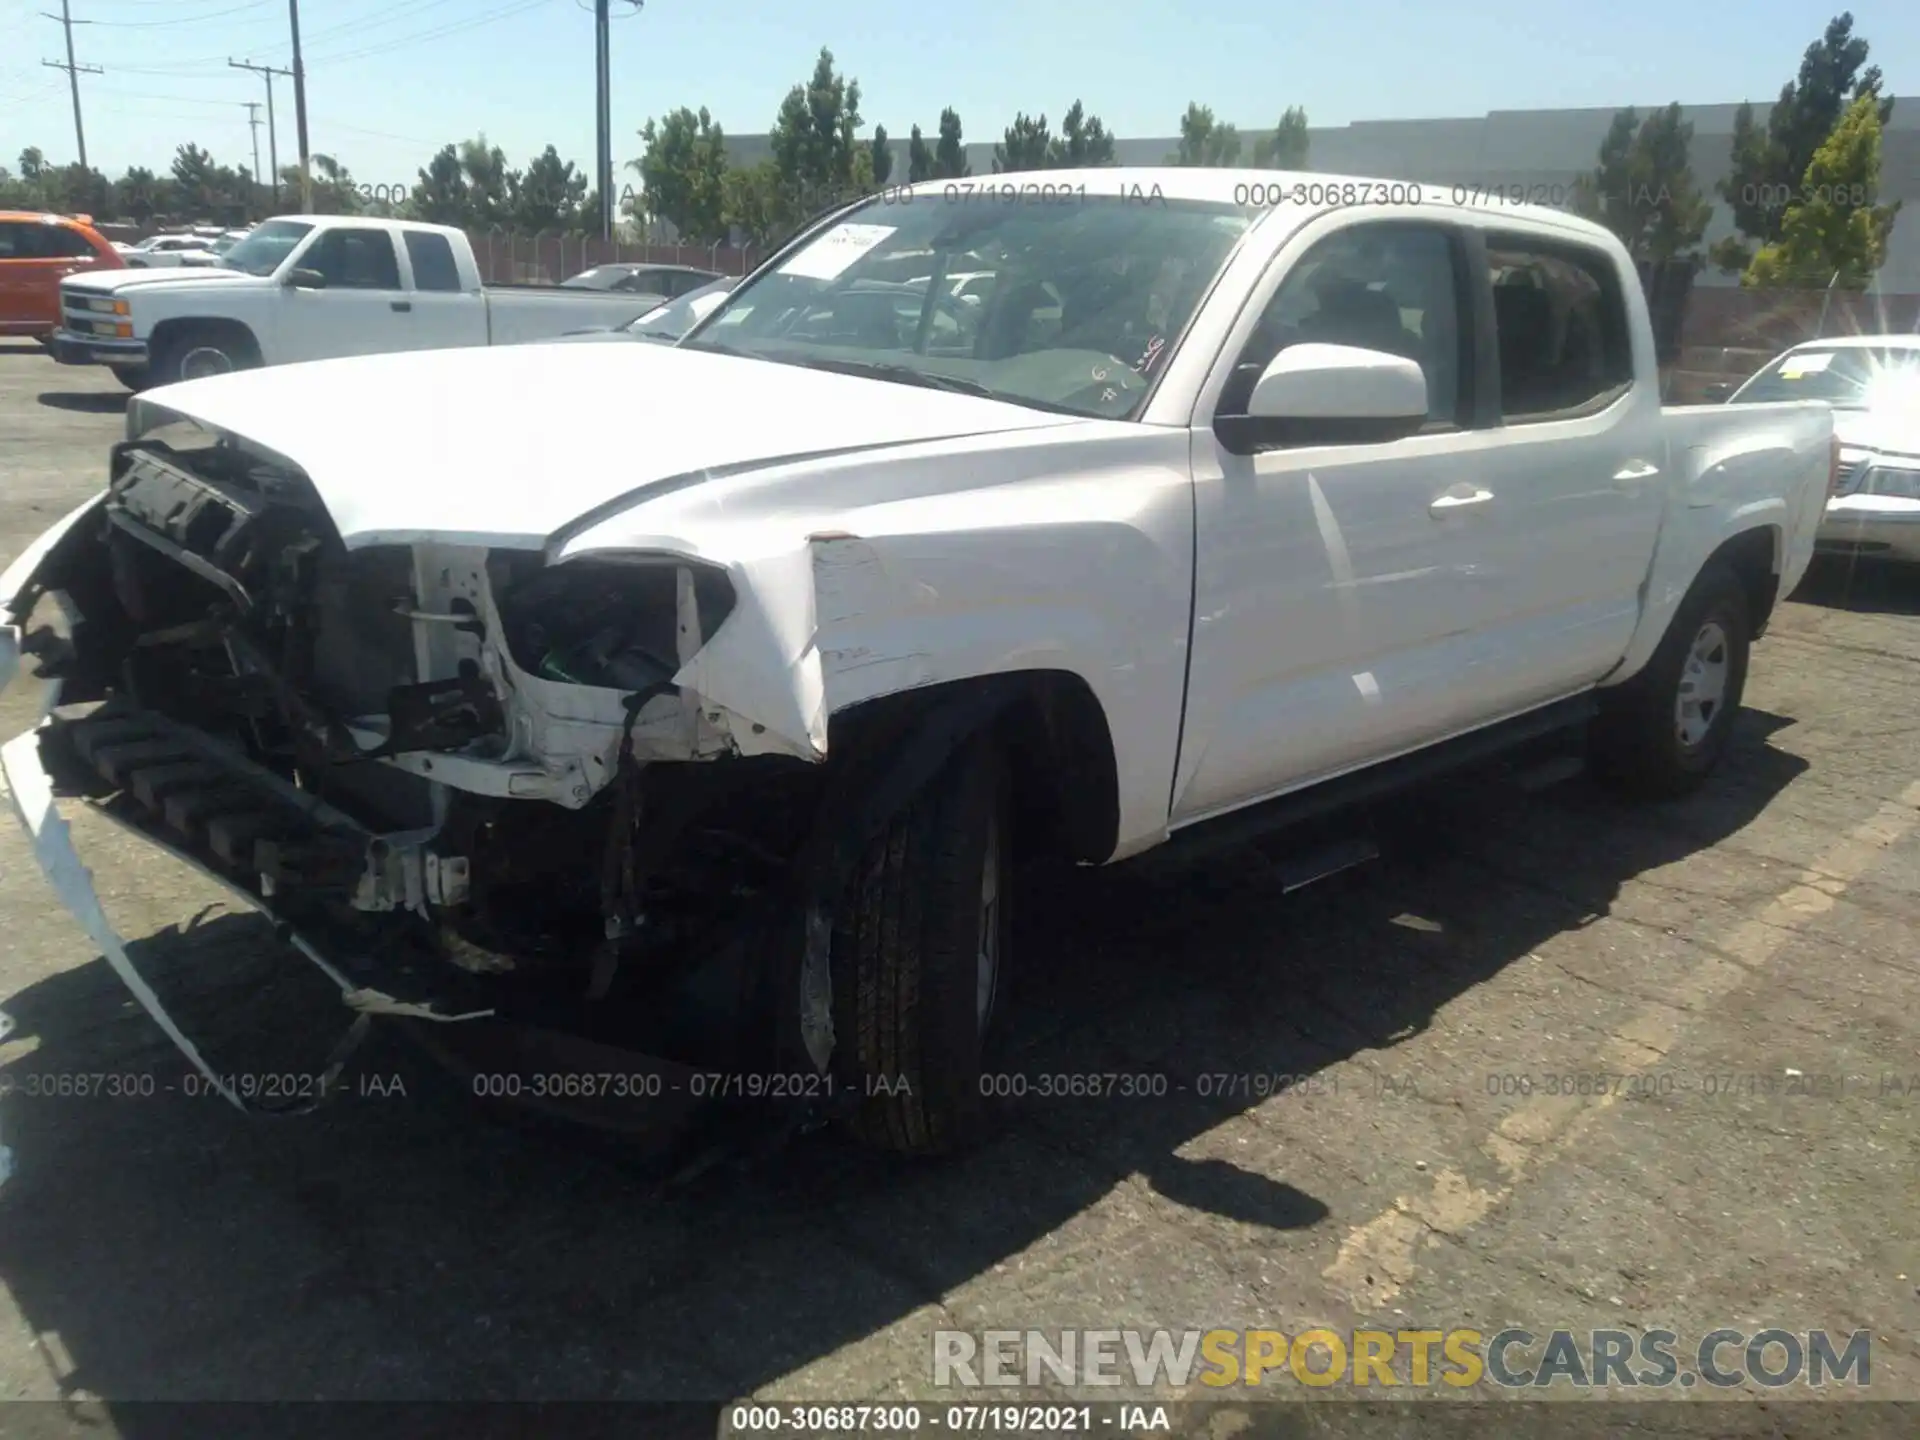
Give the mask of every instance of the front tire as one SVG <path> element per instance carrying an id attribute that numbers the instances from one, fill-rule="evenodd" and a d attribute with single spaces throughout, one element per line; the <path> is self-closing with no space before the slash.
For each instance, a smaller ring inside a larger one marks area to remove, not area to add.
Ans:
<path id="1" fill-rule="evenodd" d="M 830 947 L 837 1074 L 863 1098 L 848 1125 L 859 1138 L 882 1149 L 922 1155 L 952 1152 L 983 1139 L 989 1118 L 982 1080 L 1004 995 L 1010 934 L 1011 810 L 1007 771 L 1000 750 L 988 734 L 973 737 L 868 846 L 842 900 Z"/>
<path id="2" fill-rule="evenodd" d="M 152 375 L 149 365 L 119 365 L 109 367 L 114 375 L 128 390 L 136 393 L 152 385 Z"/>
<path id="3" fill-rule="evenodd" d="M 1644 798 L 1677 798 L 1698 788 L 1723 759 L 1744 692 L 1752 635 L 1751 609 L 1745 586 L 1728 566 L 1715 562 L 1701 573 L 1674 617 L 1658 649 L 1639 676 L 1604 694 L 1592 737 L 1599 772 L 1623 790 Z"/>
<path id="4" fill-rule="evenodd" d="M 150 384 L 165 385 L 253 368 L 261 363 L 260 351 L 250 335 L 207 327 L 195 327 L 169 336 L 150 361 Z"/>

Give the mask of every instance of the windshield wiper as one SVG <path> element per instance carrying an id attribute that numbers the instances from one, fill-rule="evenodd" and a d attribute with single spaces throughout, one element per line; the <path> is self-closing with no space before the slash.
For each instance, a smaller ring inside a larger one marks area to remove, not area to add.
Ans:
<path id="1" fill-rule="evenodd" d="M 940 372 L 924 371 L 898 363 L 810 357 L 793 359 L 785 363 L 958 393 L 1082 419 L 1093 418 L 1085 409 L 995 389 L 973 380 Z"/>

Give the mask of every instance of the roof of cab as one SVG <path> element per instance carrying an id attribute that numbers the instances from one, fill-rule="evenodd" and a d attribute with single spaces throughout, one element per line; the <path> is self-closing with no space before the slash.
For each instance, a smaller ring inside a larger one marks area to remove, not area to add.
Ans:
<path id="1" fill-rule="evenodd" d="M 1280 208 L 1311 212 L 1378 203 L 1417 211 L 1534 221 L 1605 243 L 1615 242 L 1607 227 L 1568 210 L 1505 200 L 1498 187 L 1245 167 L 1153 167 L 1108 167 L 1018 172 L 883 187 L 882 195 L 897 199 L 908 192 L 918 196 L 1014 195 L 1100 197 L 1208 202 L 1262 211 Z"/>

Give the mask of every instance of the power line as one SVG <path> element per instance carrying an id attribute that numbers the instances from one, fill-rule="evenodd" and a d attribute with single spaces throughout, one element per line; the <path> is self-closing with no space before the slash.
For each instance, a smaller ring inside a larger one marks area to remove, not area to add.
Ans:
<path id="1" fill-rule="evenodd" d="M 46 18 L 57 20 L 63 26 L 67 56 L 66 63 L 43 60 L 43 65 L 64 70 L 68 75 L 71 91 L 79 162 L 83 171 L 90 169 L 87 160 L 78 78 L 79 73 L 105 73 L 99 66 L 77 64 L 75 59 L 72 30 L 74 23 L 90 23 L 85 21 L 76 22 L 71 18 L 69 0 L 61 0 L 63 12 L 57 17 L 48 12 L 39 12 Z"/>
<path id="2" fill-rule="evenodd" d="M 355 50 L 322 55 L 315 58 L 327 63 L 385 53 L 488 24 L 496 20 L 531 10 L 546 4 L 548 0 L 522 0 L 522 2 L 383 43 Z"/>
<path id="3" fill-rule="evenodd" d="M 247 4 L 187 17 L 176 17 L 163 20 L 141 21 L 95 20 L 86 22 L 118 28 L 150 28 L 194 24 L 263 7 L 270 0 L 250 0 Z"/>
<path id="4" fill-rule="evenodd" d="M 272 80 L 274 75 L 291 75 L 291 71 L 283 68 L 256 64 L 250 61 L 236 61 L 229 58 L 228 63 L 232 68 L 240 68 L 259 73 L 265 82 L 269 137 L 270 186 L 274 209 L 279 209 L 279 169 L 277 159 L 277 141 L 275 129 Z M 257 129 L 255 161 L 257 169 Z"/>

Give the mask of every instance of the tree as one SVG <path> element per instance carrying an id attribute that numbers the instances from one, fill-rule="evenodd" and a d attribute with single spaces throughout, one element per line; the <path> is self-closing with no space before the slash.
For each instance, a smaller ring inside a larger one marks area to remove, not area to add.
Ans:
<path id="1" fill-rule="evenodd" d="M 1030 117 L 1020 111 L 1011 125 L 1005 129 L 1003 143 L 994 147 L 992 165 L 993 173 L 1013 173 L 1047 168 L 1051 135 L 1045 115 Z"/>
<path id="2" fill-rule="evenodd" d="M 203 215 L 211 211 L 220 191 L 219 177 L 210 153 L 189 141 L 177 147 L 171 167 L 176 205 L 184 214 Z"/>
<path id="3" fill-rule="evenodd" d="M 908 167 L 907 178 L 909 183 L 916 183 L 934 177 L 936 160 L 934 152 L 923 139 L 920 128 L 917 124 L 911 128 L 908 149 Z"/>
<path id="4" fill-rule="evenodd" d="M 315 153 L 310 156 L 309 172 L 311 180 L 313 212 L 321 214 L 350 215 L 366 213 L 368 208 L 348 169 L 331 155 Z M 297 185 L 299 168 L 295 165 L 286 167 L 291 173 L 290 183 Z M 250 194 L 253 188 L 249 179 L 247 190 Z"/>
<path id="5" fill-rule="evenodd" d="M 1746 270 L 1755 248 L 1781 240 L 1785 219 L 1816 151 L 1823 145 L 1849 106 L 1863 95 L 1875 96 L 1877 117 L 1883 126 L 1891 115 L 1892 99 L 1880 99 L 1881 72 L 1866 65 L 1869 43 L 1852 34 L 1853 18 L 1849 11 L 1831 19 L 1822 37 L 1806 47 L 1796 79 L 1784 85 L 1763 129 L 1756 123 L 1752 105 L 1744 103 L 1736 113 L 1729 174 L 1717 188 L 1729 205 L 1738 234 L 1720 241 L 1711 252 L 1715 264 L 1726 270 Z"/>
<path id="6" fill-rule="evenodd" d="M 935 152 L 933 177 L 948 179 L 965 177 L 971 175 L 971 168 L 965 157 L 961 118 L 955 110 L 949 107 L 942 110 Z"/>
<path id="7" fill-rule="evenodd" d="M 823 46 L 809 81 L 793 86 L 779 108 L 770 137 L 773 161 L 799 213 L 809 213 L 854 195 L 857 188 L 857 158 L 862 150 L 855 135 L 861 124 L 859 81 L 845 79 L 835 68 L 831 51 Z"/>
<path id="8" fill-rule="evenodd" d="M 1677 101 L 1641 120 L 1633 108 L 1617 112 L 1601 145 L 1597 169 L 1576 181 L 1575 209 L 1613 230 L 1637 260 L 1669 262 L 1696 252 L 1711 215 L 1711 204 L 1703 197 L 1691 169 L 1689 154 L 1694 127 L 1681 119 L 1681 108 Z"/>
<path id="9" fill-rule="evenodd" d="M 1743 286 L 1764 286 L 1792 284 L 1860 290 L 1869 286 L 1883 261 L 1898 205 L 1877 205 L 1882 143 L 1882 107 L 1878 95 L 1868 89 L 1857 94 L 1824 144 L 1817 149 L 1797 189 L 1797 199 L 1785 209 L 1779 241 L 1761 247 L 1742 276 Z"/>
<path id="10" fill-rule="evenodd" d="M 466 203 L 470 226 L 490 227 L 507 223 L 511 217 L 509 171 L 504 153 L 499 147 L 490 145 L 483 133 L 461 143 L 459 149 L 460 166 L 466 181 Z"/>
<path id="11" fill-rule="evenodd" d="M 734 168 L 727 171 L 723 181 L 723 213 L 728 224 L 748 246 L 759 248 L 771 244 L 789 232 L 793 207 L 784 191 L 779 169 L 773 160 L 764 160 L 755 166 Z"/>
<path id="12" fill-rule="evenodd" d="M 114 183 L 116 211 L 137 223 L 145 224 L 170 208 L 169 198 L 170 182 L 156 177 L 152 171 L 144 167 L 131 167 Z"/>
<path id="13" fill-rule="evenodd" d="M 640 200 L 647 213 L 672 225 L 680 237 L 693 244 L 713 244 L 727 237 L 725 180 L 728 170 L 724 132 L 704 106 L 698 113 L 682 106 L 657 122 L 650 120 L 640 133 L 645 146 L 644 154 L 629 166 L 639 174 L 645 191 Z"/>
<path id="14" fill-rule="evenodd" d="M 536 232 L 557 229 L 578 229 L 584 224 L 587 177 L 570 162 L 562 160 L 554 146 L 550 144 L 521 171 L 509 176 L 509 211 L 511 222 L 517 230 Z"/>
<path id="15" fill-rule="evenodd" d="M 1049 168 L 1079 168 L 1112 165 L 1114 157 L 1114 140 L 1099 117 L 1085 115 L 1081 101 L 1076 99 L 1063 117 L 1060 133 L 1052 139 L 1048 147 L 1047 164 Z"/>
<path id="16" fill-rule="evenodd" d="M 1254 163 L 1257 167 L 1282 170 L 1305 170 L 1308 165 L 1310 142 L 1307 115 L 1303 107 L 1290 106 L 1283 114 L 1274 131 L 1257 142 L 1254 151 Z"/>
<path id="17" fill-rule="evenodd" d="M 1176 151 L 1167 161 L 1170 165 L 1196 167 L 1201 166 L 1222 167 L 1236 164 L 1241 148 L 1241 139 L 1234 126 L 1216 121 L 1211 108 L 1191 101 L 1180 122 L 1180 138 Z"/>
<path id="18" fill-rule="evenodd" d="M 47 169 L 43 152 L 37 147 L 29 146 L 22 150 L 18 157 L 18 164 L 21 180 L 30 184 L 40 181 Z"/>
<path id="19" fill-rule="evenodd" d="M 430 223 L 466 227 L 469 222 L 465 178 L 456 145 L 449 143 L 431 158 L 427 167 L 419 171 L 419 182 L 412 191 L 411 207 L 417 218 Z"/>
<path id="20" fill-rule="evenodd" d="M 893 156 L 889 147 L 887 132 L 884 126 L 876 125 L 869 147 L 871 180 L 874 187 L 885 186 L 892 171 Z"/>

